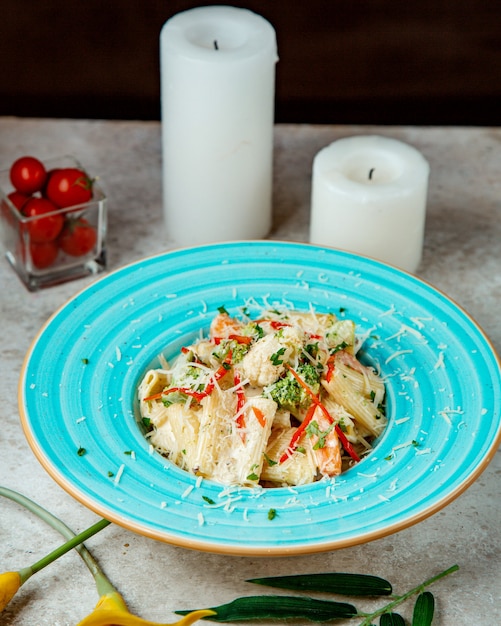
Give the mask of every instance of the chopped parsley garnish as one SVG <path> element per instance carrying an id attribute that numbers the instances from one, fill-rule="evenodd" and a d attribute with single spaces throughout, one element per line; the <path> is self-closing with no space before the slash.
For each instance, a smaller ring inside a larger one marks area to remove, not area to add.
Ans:
<path id="1" fill-rule="evenodd" d="M 338 344 L 333 348 L 330 349 L 329 352 L 331 355 L 343 350 L 349 346 L 351 344 L 347 343 L 349 342 L 343 341 L 342 342 Z"/>
<path id="2" fill-rule="evenodd" d="M 270 508 L 268 512 L 268 520 L 273 520 L 277 516 L 277 512 L 276 509 L 272 508 Z"/>
<path id="3" fill-rule="evenodd" d="M 264 457 L 269 467 L 271 467 L 275 465 L 277 465 L 277 461 L 275 461 L 269 457 L 266 453 L 264 453 Z"/>
<path id="4" fill-rule="evenodd" d="M 274 366 L 278 366 L 282 364 L 283 364 L 283 359 L 279 358 L 283 356 L 287 348 L 283 347 L 278 350 L 278 351 L 271 355 L 270 360 L 273 364 Z"/>
<path id="5" fill-rule="evenodd" d="M 287 372 L 284 376 L 268 388 L 267 392 L 272 399 L 277 403 L 279 407 L 292 412 L 296 412 L 301 408 L 306 408 L 311 402 L 311 398 L 302 386 L 300 385 L 291 372 Z M 298 366 L 297 372 L 312 391 L 313 393 L 317 394 L 320 386 L 320 376 L 318 371 L 314 365 L 307 363 Z"/>
<path id="6" fill-rule="evenodd" d="M 304 348 L 305 352 L 314 358 L 316 358 L 317 355 L 319 350 L 319 344 L 317 341 L 316 343 L 307 344 Z"/>
<path id="7" fill-rule="evenodd" d="M 255 330 L 257 334 L 257 337 L 260 338 L 264 337 L 265 333 L 263 328 L 257 323 L 255 325 L 254 323 Z"/>
<path id="8" fill-rule="evenodd" d="M 84 448 L 83 447 L 79 447 L 77 451 L 77 455 L 80 456 L 84 456 L 87 452 L 88 451 Z"/>
<path id="9" fill-rule="evenodd" d="M 325 431 L 321 431 L 317 422 L 314 419 L 306 428 L 306 432 L 310 437 L 314 435 L 318 437 L 318 440 L 313 447 L 315 449 L 320 449 L 325 447 L 327 437 L 334 428 L 334 423 L 331 424 Z"/>
<path id="10" fill-rule="evenodd" d="M 209 504 L 212 505 L 216 504 L 214 500 L 207 496 L 202 496 L 202 499 Z"/>

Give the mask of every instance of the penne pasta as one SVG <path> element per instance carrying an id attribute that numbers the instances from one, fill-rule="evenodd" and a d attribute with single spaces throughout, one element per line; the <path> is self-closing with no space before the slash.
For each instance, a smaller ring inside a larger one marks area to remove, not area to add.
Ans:
<path id="1" fill-rule="evenodd" d="M 147 436 L 154 448 L 184 470 L 229 485 L 276 487 L 307 484 L 326 476 L 336 476 L 370 451 L 372 440 L 379 436 L 387 423 L 383 408 L 385 389 L 381 377 L 371 368 L 363 365 L 357 358 L 355 326 L 351 320 L 337 319 L 335 315 L 274 309 L 265 312 L 256 320 L 232 318 L 223 310 L 213 318 L 208 336 L 184 348 L 170 369 L 149 369 L 137 387 L 141 417 L 149 419 L 150 429 Z"/>

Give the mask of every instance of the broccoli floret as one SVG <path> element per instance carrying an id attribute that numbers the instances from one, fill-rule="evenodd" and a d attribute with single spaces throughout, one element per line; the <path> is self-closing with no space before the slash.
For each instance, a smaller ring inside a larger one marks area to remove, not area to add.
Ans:
<path id="1" fill-rule="evenodd" d="M 191 389 L 201 391 L 205 385 L 205 383 L 200 381 L 202 374 L 202 369 L 189 365 L 181 370 L 176 371 L 176 374 L 172 376 L 170 387 L 186 387 Z"/>
<path id="2" fill-rule="evenodd" d="M 290 371 L 287 371 L 284 376 L 274 383 L 267 389 L 267 393 L 277 404 L 281 408 L 294 414 L 310 405 L 311 399 L 307 392 L 299 383 Z M 314 393 L 318 394 L 320 386 L 320 378 L 317 369 L 312 365 L 308 363 L 297 366 L 297 373 Z"/>
<path id="3" fill-rule="evenodd" d="M 223 363 L 227 356 L 230 349 L 233 357 L 231 359 L 233 364 L 240 363 L 249 350 L 251 344 L 241 343 L 239 341 L 232 339 L 222 339 L 219 345 L 217 351 L 213 351 L 212 356 L 221 363 Z"/>
<path id="4" fill-rule="evenodd" d="M 257 340 L 263 337 L 265 333 L 262 327 L 256 322 L 248 322 L 242 330 L 242 335 L 249 336 L 253 338 L 253 340 Z"/>

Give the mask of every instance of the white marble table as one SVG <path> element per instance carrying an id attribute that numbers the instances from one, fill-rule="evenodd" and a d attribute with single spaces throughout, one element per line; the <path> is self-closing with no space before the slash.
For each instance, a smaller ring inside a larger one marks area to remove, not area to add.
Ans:
<path id="1" fill-rule="evenodd" d="M 501 624 L 501 501 L 500 496 L 501 456 L 499 452 L 483 474 L 464 494 L 436 515 L 394 535 L 364 545 L 317 555 L 280 558 L 231 557 L 190 551 L 138 536 L 113 524 L 87 543 L 134 613 L 159 622 L 175 621 L 173 609 L 212 605 L 254 592 L 243 580 L 262 575 L 332 571 L 370 572 L 389 578 L 399 594 L 457 562 L 461 570 L 432 587 L 437 603 L 437 625 Z M 327 126 L 288 125 L 276 127 L 273 239 L 308 241 L 311 160 L 318 150 L 339 137 L 362 133 L 384 134 L 411 143 L 424 153 L 432 166 L 423 263 L 417 273 L 463 306 L 488 333 L 497 351 L 501 353 L 501 129 Z M 18 155 L 33 154 L 43 159 L 71 152 L 100 175 L 109 199 L 109 269 L 173 247 L 173 243 L 162 237 L 160 154 L 160 128 L 158 123 L 55 120 L 2 118 L 0 122 L 0 168 L 5 170 Z M 1 255 L 0 264 L 1 331 L 0 360 L 1 427 L 0 432 L 0 485 L 22 492 L 61 518 L 77 532 L 97 521 L 96 515 L 72 499 L 43 470 L 24 439 L 18 416 L 16 386 L 24 354 L 42 323 L 68 298 L 94 279 L 89 278 L 29 294 Z M 89 614 L 98 599 L 91 576 L 74 551 L 29 580 L 0 618 L 4 626 L 70 626 Z M 18 569 L 36 560 L 60 543 L 59 536 L 9 500 L 0 498 L 0 571 Z M 400 611 L 409 619 L 411 604 Z"/>

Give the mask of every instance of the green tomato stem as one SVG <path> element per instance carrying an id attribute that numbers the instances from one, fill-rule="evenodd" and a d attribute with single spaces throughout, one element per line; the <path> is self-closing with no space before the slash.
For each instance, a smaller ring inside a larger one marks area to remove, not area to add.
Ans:
<path id="1" fill-rule="evenodd" d="M 82 542 L 86 540 L 110 524 L 108 520 L 103 519 L 78 535 L 73 532 L 67 525 L 54 515 L 33 501 L 15 491 L 0 486 L 0 495 L 8 498 L 24 507 L 37 516 L 57 531 L 68 540 L 67 542 L 29 567 L 19 570 L 22 585 L 34 574 L 70 550 L 75 548 L 89 569 L 95 580 L 99 595 L 113 591 L 114 589 L 97 562 Z"/>

